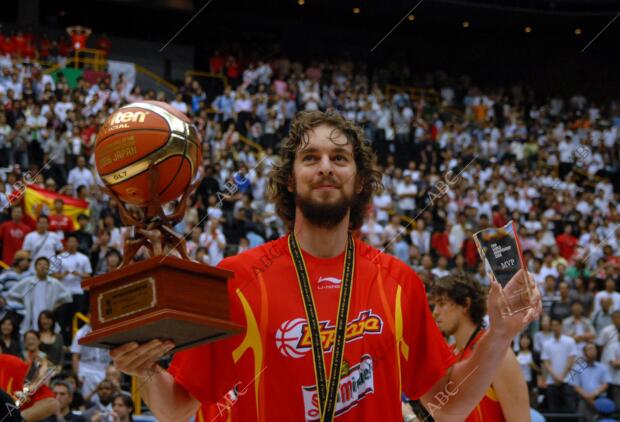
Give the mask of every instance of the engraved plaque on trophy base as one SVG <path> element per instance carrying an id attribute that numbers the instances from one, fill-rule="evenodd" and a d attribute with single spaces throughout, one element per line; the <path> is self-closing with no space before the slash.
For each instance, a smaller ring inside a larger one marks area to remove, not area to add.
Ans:
<path id="1" fill-rule="evenodd" d="M 230 313 L 227 288 L 227 280 L 232 276 L 232 272 L 170 256 L 156 256 L 109 273 L 83 280 L 82 286 L 89 291 L 92 332 L 80 340 L 80 344 L 92 347 L 113 348 L 132 341 L 143 343 L 156 338 L 172 340 L 176 346 L 174 351 L 221 339 L 242 332 L 242 327 L 230 321 Z"/>

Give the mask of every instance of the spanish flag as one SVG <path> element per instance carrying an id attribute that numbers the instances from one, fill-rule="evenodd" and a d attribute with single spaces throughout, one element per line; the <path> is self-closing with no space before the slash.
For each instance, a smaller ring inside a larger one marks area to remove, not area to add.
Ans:
<path id="1" fill-rule="evenodd" d="M 91 215 L 88 202 L 69 196 L 56 193 L 32 184 L 28 184 L 25 189 L 23 202 L 25 217 L 35 222 L 38 215 L 42 213 L 48 215 L 53 212 L 53 204 L 55 199 L 61 199 L 65 202 L 63 210 L 65 215 L 69 217 L 73 221 L 74 227 L 79 228 L 77 217 L 81 214 Z"/>

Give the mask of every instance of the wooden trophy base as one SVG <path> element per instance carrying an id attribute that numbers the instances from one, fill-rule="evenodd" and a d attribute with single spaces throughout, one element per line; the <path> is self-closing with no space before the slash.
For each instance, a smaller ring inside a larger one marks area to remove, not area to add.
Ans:
<path id="1" fill-rule="evenodd" d="M 156 338 L 170 340 L 176 344 L 174 351 L 221 339 L 241 332 L 244 328 L 230 321 L 230 311 L 226 281 L 234 274 L 229 271 L 170 256 L 156 256 L 109 273 L 87 279 L 82 282 L 83 288 L 88 289 L 90 294 L 90 308 L 92 332 L 78 342 L 83 345 L 110 349 L 132 341 L 143 343 Z"/>

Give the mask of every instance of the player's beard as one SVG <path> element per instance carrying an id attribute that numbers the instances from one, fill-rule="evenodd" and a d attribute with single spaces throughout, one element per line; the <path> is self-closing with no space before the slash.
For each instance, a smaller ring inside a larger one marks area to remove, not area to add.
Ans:
<path id="1" fill-rule="evenodd" d="M 355 203 L 354 195 L 348 195 L 342 190 L 342 195 L 338 201 L 330 203 L 321 203 L 309 197 L 303 197 L 295 192 L 295 201 L 296 205 L 300 210 L 305 219 L 314 226 L 322 228 L 332 228 L 338 225 L 348 214 L 350 209 Z"/>

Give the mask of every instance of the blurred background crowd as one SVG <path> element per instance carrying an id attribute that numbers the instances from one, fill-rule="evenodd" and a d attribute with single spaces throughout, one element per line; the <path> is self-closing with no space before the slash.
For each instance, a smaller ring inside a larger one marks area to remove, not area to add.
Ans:
<path id="1" fill-rule="evenodd" d="M 121 76 L 104 75 L 96 81 L 83 77 L 71 84 L 60 74 L 49 74 L 40 61 L 60 62 L 90 36 L 84 28 L 70 31 L 70 38 L 52 41 L 23 32 L 0 34 L 0 243 L 2 247 L 0 281 L 0 351 L 31 360 L 41 356 L 65 368 L 53 390 L 67 396 L 63 409 L 82 410 L 85 420 L 99 420 L 113 408 L 133 407 L 119 391 L 131 387 L 111 365 L 107 351 L 80 346 L 76 341 L 89 332 L 87 296 L 79 284 L 84 278 L 114 270 L 122 260 L 122 245 L 132 232 L 122 225 L 115 201 L 102 192 L 94 166 L 93 145 L 100 125 L 119 106 L 145 99 L 166 101 L 192 119 L 202 136 L 203 162 L 199 171 L 200 185 L 190 197 L 187 212 L 174 229 L 186 238 L 190 257 L 213 266 L 224 258 L 282 236 L 286 230 L 265 193 L 269 172 L 296 111 L 334 109 L 363 128 L 383 174 L 384 191 L 377 196 L 358 235 L 373 246 L 408 263 L 429 287 L 439 277 L 462 271 L 473 273 L 483 285 L 489 283 L 471 235 L 482 229 L 516 222 L 526 263 L 543 295 L 544 316 L 513 344 L 530 389 L 532 407 L 551 412 L 575 412 L 576 400 L 566 399 L 574 391 L 596 391 L 620 402 L 620 99 L 596 101 L 581 93 L 547 96 L 521 83 L 487 90 L 468 77 L 437 72 L 428 75 L 421 90 L 399 86 L 409 69 L 369 68 L 354 60 L 300 61 L 283 57 L 251 61 L 238 52 L 214 51 L 209 60 L 210 72 L 227 77 L 223 89 L 206 88 L 198 78 L 187 75 L 174 96 L 130 84 Z M 53 205 L 27 209 L 24 185 L 54 197 Z M 553 379 L 545 370 L 545 362 L 553 368 L 572 367 L 564 379 Z M 71 198 L 87 206 L 70 216 L 67 208 Z M 112 43 L 101 34 L 95 44 L 108 54 Z M 142 250 L 135 259 L 146 257 Z"/>

